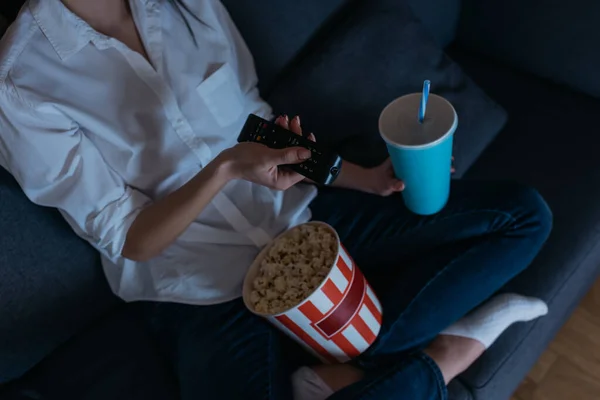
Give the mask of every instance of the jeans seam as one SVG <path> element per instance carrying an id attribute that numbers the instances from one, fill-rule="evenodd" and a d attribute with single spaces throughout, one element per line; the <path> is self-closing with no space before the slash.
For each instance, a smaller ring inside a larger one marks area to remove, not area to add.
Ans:
<path id="1" fill-rule="evenodd" d="M 267 382 L 267 392 L 268 396 L 267 399 L 272 399 L 272 383 L 274 378 L 273 374 L 272 361 L 272 356 L 273 346 L 272 339 L 273 335 L 271 331 L 267 331 L 268 337 L 268 347 L 266 348 L 270 349 L 268 352 L 267 363 L 267 367 L 269 372 Z"/>
<path id="2" fill-rule="evenodd" d="M 439 400 L 447 400 L 448 396 L 447 389 L 441 370 L 433 360 L 424 353 L 420 352 L 418 355 L 414 355 L 415 358 L 423 362 L 427 365 L 429 371 L 435 376 L 435 380 L 440 398 Z M 408 362 L 409 357 L 402 360 L 391 368 L 383 373 L 374 380 L 363 387 L 359 394 L 359 398 L 367 394 L 377 385 L 399 371 L 402 366 Z"/>
<path id="3" fill-rule="evenodd" d="M 443 374 L 441 370 L 435 361 L 425 353 L 421 352 L 416 356 L 426 363 L 431 371 L 435 376 L 438 387 L 439 393 L 440 391 L 441 396 L 440 400 L 446 400 L 448 396 L 447 386 L 444 380 Z"/>
<path id="4" fill-rule="evenodd" d="M 422 225 L 413 228 L 407 231 L 403 232 L 403 236 L 415 230 L 425 226 L 452 218 L 471 214 L 480 213 L 487 213 L 498 214 L 502 215 L 506 217 L 510 220 L 510 223 L 514 223 L 517 220 L 511 213 L 496 209 L 481 209 L 477 210 L 468 210 L 444 216 L 440 218 L 433 218 L 429 220 Z"/>
<path id="5" fill-rule="evenodd" d="M 361 395 L 369 394 L 368 393 L 372 388 L 395 373 L 396 373 L 398 369 L 402 366 L 407 363 L 408 358 L 405 358 L 388 370 L 383 373 L 374 380 L 363 387 L 360 394 Z"/>
<path id="6" fill-rule="evenodd" d="M 469 210 L 463 211 L 437 218 L 433 218 L 427 221 L 420 225 L 415 226 L 401 233 L 401 237 L 409 236 L 413 232 L 417 230 L 428 226 L 435 223 L 439 223 L 441 221 L 445 221 L 451 218 L 464 216 L 479 213 L 488 213 L 501 215 L 508 218 L 510 224 L 514 224 L 517 220 L 511 213 L 496 209 L 481 209 L 479 210 Z"/>

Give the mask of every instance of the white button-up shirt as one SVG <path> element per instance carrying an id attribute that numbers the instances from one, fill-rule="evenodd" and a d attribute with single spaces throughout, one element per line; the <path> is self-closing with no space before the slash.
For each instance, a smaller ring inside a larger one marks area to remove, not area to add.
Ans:
<path id="1" fill-rule="evenodd" d="M 260 249 L 278 233 L 311 217 L 308 206 L 317 191 L 313 186 L 299 185 L 284 192 L 276 191 L 245 181 L 232 181 L 223 189 L 180 237 L 158 257 L 147 262 L 136 262 L 120 256 L 127 232 L 140 210 L 153 200 L 166 196 L 187 182 L 224 149 L 234 146 L 239 132 L 249 113 L 270 117 L 271 109 L 259 96 L 252 57 L 224 8 L 218 0 L 199 0 L 187 2 L 203 24 L 188 16 L 197 45 L 176 9 L 164 0 L 130 0 L 132 13 L 151 62 L 115 39 L 100 34 L 71 12 L 58 0 L 30 0 L 0 43 L 0 164 L 14 175 L 28 197 L 37 204 L 58 208 L 73 229 L 101 252 L 106 276 L 114 292 L 126 300 L 152 300 L 207 304 L 222 302 L 239 297 L 245 272 Z"/>

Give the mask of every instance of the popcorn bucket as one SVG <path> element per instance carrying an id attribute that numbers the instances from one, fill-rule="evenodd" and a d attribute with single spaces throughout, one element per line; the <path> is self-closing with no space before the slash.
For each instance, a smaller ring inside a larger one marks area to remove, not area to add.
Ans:
<path id="1" fill-rule="evenodd" d="M 323 222 L 309 222 L 308 224 L 324 226 L 334 234 L 337 241 L 338 253 L 333 266 L 321 284 L 306 298 L 297 305 L 278 314 L 266 314 L 255 311 L 250 299 L 254 279 L 259 274 L 261 262 L 276 241 L 291 231 L 286 231 L 263 249 L 251 266 L 245 278 L 243 290 L 243 298 L 248 310 L 266 319 L 302 345 L 326 363 L 340 363 L 345 362 L 361 354 L 373 344 L 380 330 L 382 321 L 382 310 L 380 302 L 363 275 L 341 243 L 335 229 Z"/>

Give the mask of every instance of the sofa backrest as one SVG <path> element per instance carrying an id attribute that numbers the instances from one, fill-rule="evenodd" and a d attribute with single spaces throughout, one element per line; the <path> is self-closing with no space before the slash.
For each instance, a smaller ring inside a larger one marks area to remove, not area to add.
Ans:
<path id="1" fill-rule="evenodd" d="M 450 44 L 455 40 L 462 4 L 462 0 L 408 0 L 411 6 L 415 15 L 422 23 L 432 36 L 438 45 L 444 48 Z M 395 2 L 400 0 L 390 0 Z"/>
<path id="2" fill-rule="evenodd" d="M 600 0 L 484 0 L 464 0 L 461 18 L 458 31 L 458 39 L 461 45 L 526 71 L 568 86 L 572 88 L 600 98 L 600 25 Z"/>
<path id="3" fill-rule="evenodd" d="M 320 30 L 325 29 L 327 24 L 348 3 L 353 0 L 326 0 L 280 1 L 274 2 L 270 0 L 221 0 L 228 10 L 249 47 L 254 57 L 256 67 L 260 80 L 261 91 L 266 92 L 270 88 L 280 71 L 284 68 L 304 49 L 306 45 Z"/>
<path id="4" fill-rule="evenodd" d="M 460 12 L 461 0 L 327 0 L 279 1 L 275 3 L 270 0 L 221 0 L 227 8 L 254 56 L 256 66 L 260 81 L 261 91 L 266 95 L 274 83 L 281 70 L 289 66 L 305 51 L 310 51 L 311 44 L 317 42 L 326 35 L 330 26 L 334 26 L 336 18 L 355 3 L 366 1 L 382 3 L 390 2 L 407 1 L 437 43 L 444 47 L 454 40 Z"/>

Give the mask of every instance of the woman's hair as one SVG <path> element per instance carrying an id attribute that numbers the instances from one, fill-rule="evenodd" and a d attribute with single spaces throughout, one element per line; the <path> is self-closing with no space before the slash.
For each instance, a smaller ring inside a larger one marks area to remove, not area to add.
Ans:
<path id="1" fill-rule="evenodd" d="M 166 0 L 173 5 L 178 12 L 182 18 L 193 40 L 195 45 L 197 46 L 196 38 L 191 27 L 187 18 L 186 19 L 186 14 L 190 15 L 193 18 L 204 25 L 205 25 L 199 18 L 199 17 L 194 14 L 184 2 L 183 0 Z"/>

